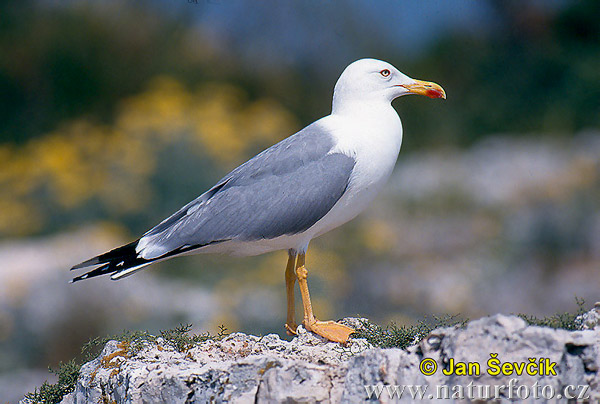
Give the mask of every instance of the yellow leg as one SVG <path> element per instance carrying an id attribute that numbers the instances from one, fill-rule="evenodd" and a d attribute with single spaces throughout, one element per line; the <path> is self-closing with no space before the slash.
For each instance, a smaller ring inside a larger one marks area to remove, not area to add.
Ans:
<path id="1" fill-rule="evenodd" d="M 295 321 L 295 297 L 294 290 L 296 278 L 294 271 L 295 269 L 296 254 L 295 251 L 290 250 L 288 254 L 288 260 L 285 275 L 286 288 L 287 304 L 287 320 L 285 326 L 288 335 L 296 335 L 297 325 Z"/>
<path id="2" fill-rule="evenodd" d="M 346 343 L 349 337 L 354 331 L 353 329 L 344 325 L 331 321 L 319 321 L 314 316 L 308 288 L 307 279 L 308 272 L 305 266 L 305 254 L 299 254 L 296 264 L 296 275 L 298 279 L 304 310 L 304 317 L 303 324 L 306 329 L 334 342 Z"/>

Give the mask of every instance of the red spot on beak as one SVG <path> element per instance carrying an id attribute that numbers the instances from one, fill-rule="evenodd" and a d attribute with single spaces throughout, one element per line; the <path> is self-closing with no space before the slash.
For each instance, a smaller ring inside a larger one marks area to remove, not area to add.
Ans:
<path id="1" fill-rule="evenodd" d="M 445 98 L 445 94 L 443 92 L 436 89 L 427 89 L 425 95 L 430 98 Z"/>
<path id="2" fill-rule="evenodd" d="M 441 98 L 445 100 L 446 96 L 445 92 L 441 86 L 435 83 L 418 80 L 414 80 L 414 82 L 410 84 L 400 85 L 407 89 L 409 93 L 427 96 L 427 97 L 432 98 Z"/>

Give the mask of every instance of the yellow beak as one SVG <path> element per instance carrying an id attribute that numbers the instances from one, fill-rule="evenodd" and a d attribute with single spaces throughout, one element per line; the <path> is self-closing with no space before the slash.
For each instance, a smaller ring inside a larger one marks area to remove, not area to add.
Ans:
<path id="1" fill-rule="evenodd" d="M 416 82 L 412 84 L 401 85 L 412 94 L 417 94 L 426 96 L 430 98 L 441 98 L 446 99 L 446 94 L 443 88 L 439 85 L 435 83 L 426 81 L 414 80 Z"/>

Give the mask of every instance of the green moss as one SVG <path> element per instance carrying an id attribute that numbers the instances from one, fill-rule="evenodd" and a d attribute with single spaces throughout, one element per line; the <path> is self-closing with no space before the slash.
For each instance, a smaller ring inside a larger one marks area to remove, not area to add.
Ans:
<path id="1" fill-rule="evenodd" d="M 460 327 L 464 326 L 467 320 L 462 320 L 455 316 L 446 315 L 441 317 L 433 316 L 429 322 L 427 319 L 419 320 L 415 325 L 402 326 L 398 326 L 393 322 L 384 328 L 365 320 L 362 324 L 352 336 L 355 338 L 364 338 L 375 347 L 384 348 L 398 348 L 405 349 L 418 343 L 432 331 L 437 328 L 456 326 Z"/>
<path id="2" fill-rule="evenodd" d="M 81 367 L 86 362 L 98 356 L 101 349 L 111 340 L 119 341 L 123 346 L 127 347 L 127 353 L 131 356 L 139 352 L 145 344 L 152 343 L 156 344 L 158 338 L 162 338 L 161 347 L 170 347 L 180 352 L 186 352 L 195 345 L 212 339 L 217 341 L 227 335 L 227 329 L 223 326 L 219 326 L 219 331 L 215 336 L 209 333 L 197 334 L 190 334 L 192 324 L 181 324 L 173 329 L 160 331 L 158 336 L 153 335 L 146 331 L 124 331 L 123 333 L 102 338 L 98 337 L 87 342 L 82 348 L 83 363 L 73 360 L 66 363 L 60 363 L 58 369 L 49 369 L 51 373 L 58 375 L 58 381 L 54 384 L 44 382 L 40 388 L 25 396 L 31 403 L 42 404 L 58 404 L 66 394 L 74 391 Z"/>
<path id="3" fill-rule="evenodd" d="M 519 314 L 517 315 L 528 323 L 528 324 L 538 326 L 569 330 L 581 330 L 584 324 L 577 318 L 587 312 L 584 306 L 585 300 L 575 297 L 575 301 L 578 307 L 577 311 L 574 313 L 557 313 L 550 316 L 539 318 L 535 316 L 523 314 Z"/>

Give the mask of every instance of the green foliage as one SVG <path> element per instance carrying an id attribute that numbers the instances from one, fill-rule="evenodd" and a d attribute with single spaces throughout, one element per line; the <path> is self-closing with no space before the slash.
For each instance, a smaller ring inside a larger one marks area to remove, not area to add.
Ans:
<path id="1" fill-rule="evenodd" d="M 119 100 L 140 91 L 153 76 L 166 73 L 185 76 L 191 80 L 198 75 L 207 75 L 205 61 L 210 52 L 205 45 L 189 45 L 189 20 L 161 12 L 149 4 L 137 7 L 114 2 L 110 5 L 75 2 L 55 7 L 38 1 L 0 2 L 0 109 L 0 138 L 21 142 L 53 129 L 63 121 L 84 115 L 104 120 L 110 117 Z M 31 27 L 43 27 L 43 32 L 32 30 Z"/>
<path id="2" fill-rule="evenodd" d="M 209 188 L 218 177 L 257 151 L 280 140 L 282 133 L 294 132 L 294 117 L 279 104 L 267 98 L 251 100 L 242 89 L 225 83 L 212 83 L 193 90 L 172 77 L 162 76 L 151 81 L 146 91 L 121 102 L 110 124 L 99 125 L 92 120 L 78 119 L 21 146 L 0 143 L 0 222 L 0 236 L 18 236 L 61 229 L 90 220 L 111 217 L 138 233 L 147 229 L 148 224 L 180 207 L 182 203 L 196 197 L 198 190 Z M 189 176 L 190 171 L 199 175 Z"/>
<path id="3" fill-rule="evenodd" d="M 391 323 L 384 328 L 366 320 L 362 322 L 362 326 L 352 336 L 355 338 L 363 338 L 376 347 L 383 348 L 398 348 L 405 349 L 420 342 L 424 338 L 432 331 L 437 328 L 444 327 L 463 327 L 467 320 L 458 319 L 457 316 L 446 315 L 441 317 L 433 316 L 432 321 L 425 321 L 428 319 L 419 320 L 415 325 L 403 326 L 398 327 L 395 323 Z"/>
<path id="4" fill-rule="evenodd" d="M 533 315 L 519 314 L 517 315 L 531 325 L 554 328 L 555 329 L 563 329 L 571 331 L 582 329 L 583 323 L 577 318 L 587 312 L 584 306 L 585 302 L 584 300 L 576 297 L 575 300 L 578 307 L 577 311 L 574 313 L 557 313 L 550 316 L 539 318 Z"/>
<path id="5" fill-rule="evenodd" d="M 190 334 L 192 324 L 181 324 L 171 330 L 161 330 L 158 336 L 154 336 L 147 331 L 124 331 L 120 334 L 107 337 L 97 337 L 87 342 L 82 348 L 82 352 L 85 362 L 89 361 L 96 357 L 108 341 L 115 340 L 120 342 L 121 346 L 125 347 L 129 356 L 135 355 L 148 343 L 156 344 L 159 338 L 163 339 L 160 343 L 161 347 L 170 347 L 179 352 L 185 353 L 195 345 L 210 340 L 219 340 L 227 335 L 227 329 L 221 325 L 217 334 L 212 336 L 209 332 L 198 334 Z M 54 370 L 50 368 L 50 372 L 58 375 L 58 381 L 54 385 L 45 381 L 39 389 L 35 389 L 33 393 L 28 393 L 25 397 L 33 403 L 40 404 L 58 404 L 66 394 L 74 391 L 82 363 L 74 360 L 65 363 L 60 363 L 58 369 Z"/>
<path id="6" fill-rule="evenodd" d="M 382 327 L 365 320 L 353 335 L 356 338 L 364 338 L 370 343 L 376 347 L 383 348 L 398 348 L 405 349 L 418 343 L 436 328 L 445 327 L 464 327 L 467 320 L 460 319 L 455 316 L 446 315 L 439 317 L 434 316 L 432 321 L 420 320 L 415 325 L 401 326 L 397 326 L 394 322 L 385 327 Z M 547 327 L 572 331 L 582 329 L 582 322 L 577 318 L 586 312 L 584 300 L 576 297 L 575 299 L 578 309 L 573 313 L 557 313 L 550 316 L 539 318 L 533 315 L 517 314 L 530 325 Z"/>
<path id="7" fill-rule="evenodd" d="M 411 129 L 412 135 L 405 138 L 409 144 L 421 147 L 441 142 L 464 145 L 471 144 L 484 136 L 495 133 L 518 134 L 533 132 L 555 135 L 568 135 L 576 131 L 600 126 L 600 110 L 597 100 L 600 95 L 600 55 L 599 26 L 594 18 L 600 11 L 600 1 L 584 0 L 571 3 L 558 13 L 553 14 L 543 9 L 528 9 L 535 13 L 524 19 L 521 2 L 494 2 L 498 30 L 485 36 L 462 32 L 444 37 L 411 68 L 424 78 L 438 80 L 448 92 L 448 100 L 443 103 L 426 103 L 402 101 L 402 109 L 407 108 L 402 116 L 406 127 Z M 543 24 L 531 23 L 538 17 Z"/>
<path id="8" fill-rule="evenodd" d="M 57 369 L 48 368 L 50 372 L 58 375 L 58 381 L 54 384 L 49 384 L 46 380 L 39 389 L 35 389 L 33 393 L 29 393 L 24 396 L 33 403 L 46 404 L 53 404 L 58 403 L 62 400 L 63 396 L 74 391 L 79 372 L 81 365 L 77 364 L 75 360 L 72 360 L 66 363 L 60 363 Z"/>
<path id="9" fill-rule="evenodd" d="M 134 233 L 146 230 L 149 224 L 180 207 L 246 158 L 294 131 L 297 117 L 304 124 L 328 112 L 334 76 L 325 77 L 320 69 L 301 68 L 275 69 L 246 65 L 233 48 L 216 49 L 183 13 L 170 14 L 157 5 L 133 6 L 115 1 L 106 6 L 90 2 L 70 2 L 60 7 L 38 2 L 0 2 L 0 146 L 0 233 L 3 237 L 46 233 L 110 217 Z M 416 78 L 438 81 L 448 91 L 448 101 L 430 102 L 418 97 L 405 97 L 397 105 L 407 131 L 403 150 L 441 144 L 468 145 L 491 133 L 527 133 L 569 134 L 587 128 L 600 127 L 600 89 L 598 25 L 594 18 L 600 11 L 600 1 L 582 0 L 543 15 L 545 7 L 528 9 L 527 17 L 511 2 L 493 2 L 498 30 L 461 31 L 445 35 L 414 60 L 394 59 L 394 42 L 374 52 Z M 351 11 L 347 11 L 343 41 L 359 47 L 359 54 L 373 54 L 372 44 L 359 45 L 362 34 L 352 24 Z M 533 28 L 526 23 L 528 18 L 544 23 Z M 183 11 L 199 12 L 199 7 L 182 7 Z M 30 27 L 44 27 L 43 34 Z"/>
<path id="10" fill-rule="evenodd" d="M 210 340 L 219 340 L 228 335 L 227 330 L 223 325 L 219 326 L 219 332 L 215 335 L 208 332 L 200 334 L 190 334 L 192 324 L 180 324 L 176 327 L 169 330 L 161 330 L 157 336 L 156 336 L 145 330 L 132 331 L 126 330 L 119 334 L 113 335 L 106 337 L 97 337 L 84 344 L 82 351 L 88 361 L 98 355 L 98 350 L 105 346 L 107 342 L 113 340 L 121 342 L 128 347 L 128 353 L 133 355 L 137 353 L 143 348 L 145 344 L 151 343 L 156 344 L 159 337 L 163 340 L 159 343 L 163 347 L 170 347 L 179 352 L 186 352 L 195 345 Z"/>
<path id="11" fill-rule="evenodd" d="M 181 324 L 173 330 L 161 331 L 160 336 L 165 342 L 168 345 L 180 352 L 186 352 L 195 345 L 210 340 L 219 340 L 228 335 L 227 330 L 223 325 L 219 326 L 219 332 L 213 336 L 208 333 L 189 335 L 192 325 L 188 324 L 185 325 Z"/>
<path id="12" fill-rule="evenodd" d="M 181 13 L 167 13 L 160 7 L 147 4 L 137 8 L 112 1 L 108 7 L 86 2 L 53 7 L 39 1 L 0 2 L 0 130 L 0 138 L 21 142 L 55 128 L 63 121 L 83 116 L 102 121 L 109 120 L 120 100 L 140 91 L 153 76 L 168 73 L 189 84 L 219 79 L 239 85 L 252 94 L 268 95 L 282 101 L 304 122 L 310 122 L 330 105 L 331 78 L 324 79 L 321 70 L 298 64 L 295 69 L 283 70 L 238 66 L 243 63 L 235 48 L 214 50 L 198 29 L 194 30 L 194 20 Z M 493 29 L 461 30 L 445 35 L 413 62 L 406 58 L 389 60 L 406 72 L 419 78 L 439 81 L 448 91 L 449 101 L 432 103 L 415 98 L 402 101 L 402 114 L 412 135 L 406 137 L 407 145 L 430 146 L 436 142 L 469 143 L 488 133 L 539 131 L 562 132 L 600 125 L 597 100 L 600 89 L 597 65 L 600 60 L 599 29 L 595 17 L 600 10 L 600 3 L 594 0 L 584 0 L 569 3 L 554 12 L 545 7 L 528 7 L 525 13 L 519 2 L 488 2 L 494 16 Z M 362 27 L 353 23 L 352 10 L 344 10 L 342 40 L 358 54 L 398 55 L 395 37 L 386 44 L 384 37 L 375 44 L 363 41 Z M 198 12 L 198 7 L 183 7 L 186 12 Z M 44 34 L 30 28 L 44 26 Z"/>

